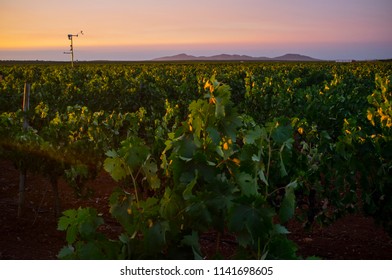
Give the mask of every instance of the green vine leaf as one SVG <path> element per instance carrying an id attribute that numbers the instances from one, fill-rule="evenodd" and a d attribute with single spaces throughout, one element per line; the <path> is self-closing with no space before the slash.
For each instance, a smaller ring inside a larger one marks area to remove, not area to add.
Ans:
<path id="1" fill-rule="evenodd" d="M 122 159 L 117 157 L 113 157 L 115 158 L 106 158 L 104 162 L 104 170 L 108 172 L 115 181 L 119 181 L 123 179 L 127 176 L 129 175 L 125 167 L 124 163 Z"/>
<path id="2" fill-rule="evenodd" d="M 292 137 L 293 133 L 293 129 L 291 125 L 292 124 L 283 125 L 279 125 L 279 122 L 277 127 L 273 130 L 271 137 L 275 141 L 277 145 L 282 145 L 288 140 Z"/>
<path id="3" fill-rule="evenodd" d="M 285 195 L 282 202 L 279 212 L 279 216 L 281 223 L 285 223 L 287 222 L 293 217 L 295 209 L 295 197 L 294 190 L 297 186 L 297 182 L 295 181 L 288 184 L 285 188 Z"/>
<path id="4" fill-rule="evenodd" d="M 242 194 L 246 196 L 252 196 L 257 194 L 258 192 L 258 190 L 257 179 L 253 177 L 250 174 L 243 172 L 237 176 L 237 180 L 241 190 Z"/>
<path id="5" fill-rule="evenodd" d="M 142 167 L 143 172 L 147 181 L 148 181 L 149 185 L 152 189 L 159 189 L 161 181 L 160 180 L 157 173 L 158 172 L 158 168 L 155 162 L 149 160 L 147 161 L 146 161 Z"/>
<path id="6" fill-rule="evenodd" d="M 197 260 L 202 260 L 203 258 L 201 251 L 198 234 L 196 231 L 192 231 L 192 233 L 193 234 L 184 236 L 183 240 L 182 240 L 181 244 L 191 247 L 194 255 L 194 259 Z"/>

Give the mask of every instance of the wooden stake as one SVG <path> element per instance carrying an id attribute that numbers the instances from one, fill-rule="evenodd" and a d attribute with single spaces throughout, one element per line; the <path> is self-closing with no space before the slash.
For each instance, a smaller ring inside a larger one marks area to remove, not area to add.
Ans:
<path id="1" fill-rule="evenodd" d="M 24 162 L 22 160 L 20 168 L 19 189 L 18 211 L 18 218 L 20 218 L 22 214 L 25 196 L 25 183 L 27 170 Z M 28 127 L 27 112 L 29 110 L 30 88 L 30 84 L 26 82 L 24 87 L 23 104 L 24 117 L 23 126 L 24 131 L 26 131 Z"/>

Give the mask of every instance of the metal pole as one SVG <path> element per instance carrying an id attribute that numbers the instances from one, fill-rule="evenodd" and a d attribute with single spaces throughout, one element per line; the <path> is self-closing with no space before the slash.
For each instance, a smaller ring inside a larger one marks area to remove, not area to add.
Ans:
<path id="1" fill-rule="evenodd" d="M 66 52 L 63 53 L 66 54 L 70 54 L 71 56 L 71 65 L 73 68 L 74 64 L 74 54 L 73 41 L 73 37 L 78 37 L 79 34 L 82 34 L 83 36 L 83 31 L 79 31 L 81 32 L 77 34 L 68 34 L 68 38 L 71 42 L 70 43 L 70 51 Z"/>
<path id="2" fill-rule="evenodd" d="M 19 181 L 19 191 L 18 212 L 18 218 L 20 218 L 22 214 L 25 196 L 25 182 L 27 170 L 25 165 L 23 161 L 21 163 Z M 24 87 L 23 104 L 24 119 L 23 124 L 23 130 L 26 131 L 28 127 L 27 113 L 29 109 L 30 89 L 30 84 L 26 82 Z"/>
<path id="3" fill-rule="evenodd" d="M 73 68 L 74 65 L 74 58 L 73 43 L 73 36 L 72 34 L 70 38 L 71 42 L 71 46 L 70 44 L 71 50 L 71 64 Z"/>

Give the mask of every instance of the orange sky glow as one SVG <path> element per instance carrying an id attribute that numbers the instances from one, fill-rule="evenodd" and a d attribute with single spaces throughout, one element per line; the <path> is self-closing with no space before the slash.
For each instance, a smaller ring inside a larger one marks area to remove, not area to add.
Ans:
<path id="1" fill-rule="evenodd" d="M 0 0 L 0 59 L 32 59 L 67 60 L 61 52 L 69 50 L 68 32 L 75 34 L 83 29 L 85 35 L 74 39 L 75 51 L 80 60 L 99 59 L 140 60 L 184 52 L 196 55 L 216 54 L 225 52 L 261 56 L 281 55 L 287 52 L 296 52 L 324 59 L 346 58 L 361 59 L 392 58 L 392 1 L 388 0 L 280 0 L 276 1 L 258 0 L 202 0 L 196 1 L 174 0 L 159 1 L 151 0 L 136 0 L 132 1 L 120 0 L 105 1 L 99 0 L 70 0 L 66 1 L 50 0 Z"/>

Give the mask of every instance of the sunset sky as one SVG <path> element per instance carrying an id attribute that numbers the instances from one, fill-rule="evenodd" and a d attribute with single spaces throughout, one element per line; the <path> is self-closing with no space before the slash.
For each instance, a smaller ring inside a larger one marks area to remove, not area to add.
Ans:
<path id="1" fill-rule="evenodd" d="M 62 53 L 69 50 L 68 33 L 76 34 L 83 29 L 84 35 L 74 39 L 75 59 L 82 60 L 143 60 L 181 53 L 196 55 L 211 55 L 223 53 L 273 57 L 289 53 L 297 53 L 323 59 L 379 59 L 392 58 L 392 0 L 196 0 L 110 0 L 0 0 L 0 60 L 69 60 L 68 56 Z"/>

